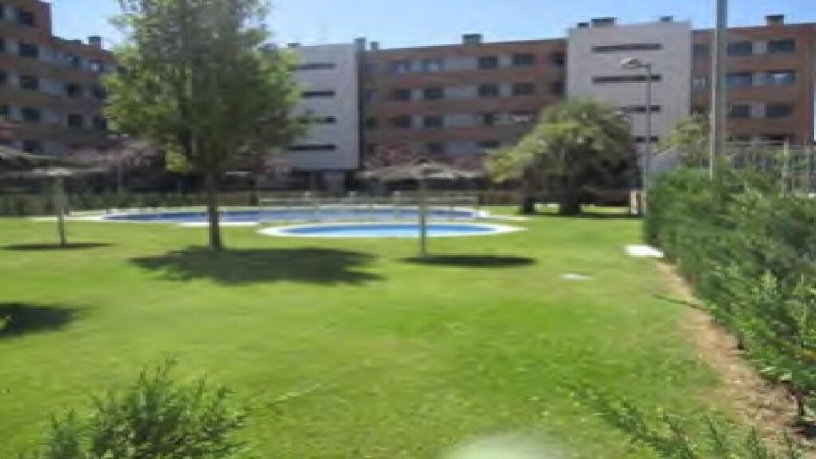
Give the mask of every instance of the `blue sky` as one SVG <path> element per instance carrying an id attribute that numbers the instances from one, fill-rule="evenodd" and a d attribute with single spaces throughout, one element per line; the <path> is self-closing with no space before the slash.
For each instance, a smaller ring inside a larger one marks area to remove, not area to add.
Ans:
<path id="1" fill-rule="evenodd" d="M 710 27 L 713 20 L 713 0 L 277 0 L 269 22 L 276 34 L 276 41 L 283 43 L 296 41 L 308 44 L 347 42 L 362 36 L 381 42 L 384 47 L 396 47 L 455 43 L 463 33 L 482 32 L 488 41 L 545 38 L 561 36 L 566 28 L 577 22 L 600 16 L 614 16 L 625 22 L 642 22 L 664 15 L 672 15 L 679 19 L 691 20 L 695 27 Z M 53 0 L 55 33 L 66 38 L 81 38 L 97 33 L 112 41 L 119 39 L 116 30 L 109 25 L 107 19 L 118 12 L 118 2 L 114 0 Z M 767 13 L 786 14 L 791 22 L 816 22 L 816 10 L 811 0 L 731 0 L 731 25 L 759 24 Z"/>

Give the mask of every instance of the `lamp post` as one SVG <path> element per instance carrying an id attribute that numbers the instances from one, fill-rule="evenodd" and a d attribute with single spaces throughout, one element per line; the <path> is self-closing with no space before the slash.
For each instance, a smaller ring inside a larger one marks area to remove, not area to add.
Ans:
<path id="1" fill-rule="evenodd" d="M 652 126 L 653 86 L 654 76 L 652 63 L 633 57 L 621 60 L 621 68 L 627 70 L 644 70 L 646 75 L 646 104 L 645 108 L 646 122 L 645 150 L 642 177 L 642 187 L 646 188 L 651 166 L 652 146 Z"/>
<path id="2" fill-rule="evenodd" d="M 726 69 L 727 49 L 726 45 L 728 21 L 728 0 L 716 0 L 716 27 L 714 33 L 713 65 L 712 66 L 711 121 L 709 153 L 709 173 L 711 178 L 715 178 L 716 170 L 716 160 L 718 154 L 725 154 L 725 141 L 727 101 L 727 86 Z"/>

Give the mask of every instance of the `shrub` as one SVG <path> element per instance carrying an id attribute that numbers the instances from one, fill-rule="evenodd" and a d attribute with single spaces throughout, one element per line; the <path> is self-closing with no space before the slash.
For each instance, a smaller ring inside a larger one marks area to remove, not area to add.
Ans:
<path id="1" fill-rule="evenodd" d="M 143 371 L 134 385 L 121 392 L 110 392 L 102 397 L 94 397 L 91 415 L 82 418 L 74 411 L 53 419 L 42 447 L 32 458 L 39 459 L 97 459 L 108 458 L 131 459 L 178 459 L 233 458 L 245 453 L 245 446 L 235 439 L 235 432 L 244 425 L 244 415 L 228 405 L 230 391 L 223 387 L 213 386 L 203 379 L 191 384 L 178 384 L 170 376 L 171 363 L 167 363 L 155 369 Z"/>

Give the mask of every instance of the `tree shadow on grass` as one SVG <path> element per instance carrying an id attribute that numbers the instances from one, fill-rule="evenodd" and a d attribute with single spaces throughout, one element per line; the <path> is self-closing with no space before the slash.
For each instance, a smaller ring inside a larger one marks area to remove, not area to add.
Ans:
<path id="1" fill-rule="evenodd" d="M 52 331 L 60 329 L 75 319 L 78 314 L 77 310 L 63 307 L 35 305 L 16 303 L 0 303 L 0 339 L 8 338 L 36 332 Z"/>
<path id="2" fill-rule="evenodd" d="M 203 247 L 189 247 L 182 250 L 170 252 L 164 255 L 130 259 L 131 262 L 142 268 L 161 272 L 167 279 L 183 281 L 201 279 L 210 279 L 219 283 L 231 285 L 284 281 L 324 284 L 359 284 L 372 281 L 381 280 L 382 276 L 356 270 L 374 261 L 374 257 L 366 253 L 320 248 L 271 249 L 234 249 L 217 252 Z"/>
<path id="3" fill-rule="evenodd" d="M 508 256 L 484 255 L 433 255 L 425 257 L 415 257 L 403 259 L 404 262 L 423 265 L 436 266 L 464 267 L 469 268 L 490 268 L 513 267 L 531 265 L 537 262 L 533 259 L 524 257 Z"/>
<path id="4" fill-rule="evenodd" d="M 63 251 L 92 249 L 109 247 L 113 244 L 101 243 L 70 243 L 65 246 L 61 246 L 58 244 L 53 244 L 49 243 L 47 244 L 23 244 L 3 246 L 1 249 L 11 251 Z"/>

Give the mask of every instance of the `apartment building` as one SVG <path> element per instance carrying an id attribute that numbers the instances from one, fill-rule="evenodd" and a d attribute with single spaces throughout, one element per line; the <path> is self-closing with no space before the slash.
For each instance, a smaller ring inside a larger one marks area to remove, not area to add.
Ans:
<path id="1" fill-rule="evenodd" d="M 661 138 L 667 135 L 676 123 L 690 115 L 689 105 L 691 82 L 691 25 L 687 22 L 678 22 L 669 17 L 663 17 L 659 22 L 630 25 L 619 25 L 614 18 L 601 18 L 580 24 L 568 31 L 568 97 L 603 101 L 613 105 L 626 115 L 632 125 L 633 134 L 641 152 L 646 151 L 646 146 L 656 147 Z M 651 97 L 651 109 L 647 109 L 647 101 Z M 651 115 L 651 129 L 647 122 Z M 626 61 L 635 65 L 625 65 Z"/>
<path id="2" fill-rule="evenodd" d="M 360 105 L 359 50 L 357 44 L 343 44 L 312 46 L 301 46 L 293 43 L 289 48 L 299 57 L 295 75 L 302 88 L 302 96 L 298 110 L 301 115 L 310 117 L 313 123 L 307 134 L 288 147 L 286 160 L 295 173 L 307 174 L 313 185 L 332 190 L 343 190 L 350 173 L 360 168 Z"/>
<path id="3" fill-rule="evenodd" d="M 101 112 L 105 95 L 99 79 L 104 73 L 116 70 L 114 61 L 110 53 L 103 49 L 101 36 L 89 37 L 87 43 L 55 37 L 52 33 L 50 4 L 37 0 L 0 0 L 0 142 L 31 152 L 59 155 L 78 149 L 103 147 L 107 141 L 107 126 Z"/>
<path id="4" fill-rule="evenodd" d="M 541 109 L 563 99 L 565 91 L 566 41 L 561 39 L 492 43 L 484 43 L 481 34 L 464 35 L 461 44 L 384 50 L 375 42 L 371 42 L 363 64 L 363 97 L 364 155 L 366 164 L 373 166 L 405 161 L 418 156 L 442 158 L 465 167 L 479 167 L 486 153 L 501 146 L 514 143 L 531 127 Z"/>
<path id="5" fill-rule="evenodd" d="M 816 24 L 786 24 L 784 16 L 770 15 L 763 26 L 729 28 L 727 54 L 729 116 L 727 122 L 728 131 L 732 141 L 771 143 L 813 144 L 814 135 L 814 86 L 816 79 Z M 710 105 L 711 56 L 713 33 L 709 30 L 698 30 L 693 33 L 692 99 L 691 107 L 694 112 L 708 112 Z"/>

